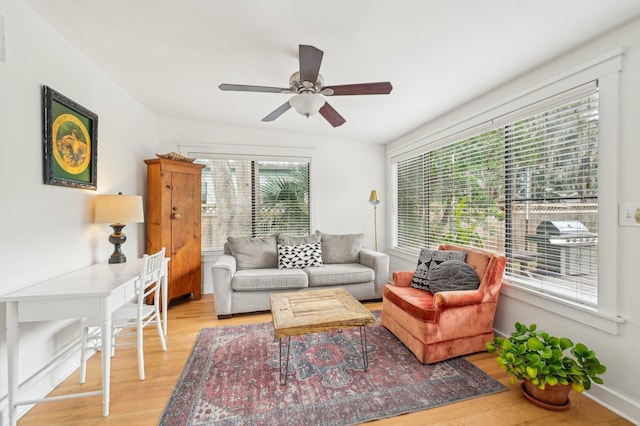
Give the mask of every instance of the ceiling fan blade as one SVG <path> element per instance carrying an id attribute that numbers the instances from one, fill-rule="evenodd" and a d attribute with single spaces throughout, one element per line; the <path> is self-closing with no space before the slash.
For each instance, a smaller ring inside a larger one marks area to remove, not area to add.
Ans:
<path id="1" fill-rule="evenodd" d="M 284 88 L 261 86 L 246 85 L 230 84 L 220 84 L 218 89 L 225 91 L 236 91 L 253 92 L 276 93 L 291 93 L 291 90 L 288 88 Z"/>
<path id="2" fill-rule="evenodd" d="M 368 83 L 344 85 L 322 87 L 322 90 L 325 95 L 329 96 L 352 95 L 364 95 L 389 94 L 392 90 L 392 86 L 390 82 L 378 82 L 374 83 Z M 324 93 L 330 89 L 334 92 L 332 93 Z"/>
<path id="3" fill-rule="evenodd" d="M 282 105 L 268 115 L 261 120 L 265 122 L 270 122 L 275 120 L 285 112 L 291 108 L 291 106 L 289 102 L 288 101 Z"/>
<path id="4" fill-rule="evenodd" d="M 299 45 L 300 80 L 303 82 L 306 81 L 310 82 L 315 85 L 317 81 L 324 52 L 310 45 Z"/>
<path id="5" fill-rule="evenodd" d="M 328 102 L 324 102 L 326 103 L 320 108 L 319 112 L 333 127 L 337 127 L 345 123 L 346 121 Z"/>

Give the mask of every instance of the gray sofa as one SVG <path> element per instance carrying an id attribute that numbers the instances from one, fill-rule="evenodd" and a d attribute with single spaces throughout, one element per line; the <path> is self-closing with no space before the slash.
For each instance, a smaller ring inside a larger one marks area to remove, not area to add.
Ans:
<path id="1" fill-rule="evenodd" d="M 276 292 L 302 291 L 306 289 L 319 289 L 340 286 L 346 289 L 358 300 L 368 300 L 381 299 L 383 286 L 389 280 L 389 258 L 386 254 L 362 247 L 363 234 L 330 235 L 318 231 L 306 237 L 294 237 L 282 234 L 276 234 L 261 238 L 239 238 L 229 237 L 225 247 L 225 253 L 212 265 L 212 275 L 216 313 L 219 318 L 230 317 L 232 314 L 270 310 L 269 294 Z"/>

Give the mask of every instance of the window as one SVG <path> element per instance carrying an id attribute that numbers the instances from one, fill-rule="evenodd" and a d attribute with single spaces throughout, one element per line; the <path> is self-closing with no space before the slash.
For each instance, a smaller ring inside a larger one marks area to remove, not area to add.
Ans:
<path id="1" fill-rule="evenodd" d="M 202 170 L 202 251 L 221 250 L 228 236 L 264 236 L 279 231 L 292 235 L 307 235 L 310 231 L 310 196 L 309 176 L 310 166 L 309 161 L 285 161 L 212 158 L 201 158 L 196 161 L 207 166 Z"/>
<path id="2" fill-rule="evenodd" d="M 598 251 L 598 96 L 596 85 L 592 83 L 493 119 L 489 125 L 468 137 L 395 162 L 396 210 L 394 243 L 398 250 L 415 253 L 422 247 L 436 247 L 439 243 L 451 242 L 504 252 L 508 259 L 506 275 L 512 280 L 533 290 L 593 306 L 597 305 Z"/>
<path id="3" fill-rule="evenodd" d="M 416 253 L 421 247 L 434 246 L 447 242 L 503 250 L 504 206 L 504 145 L 499 131 L 490 131 L 405 160 L 397 163 L 397 215 L 396 248 Z"/>

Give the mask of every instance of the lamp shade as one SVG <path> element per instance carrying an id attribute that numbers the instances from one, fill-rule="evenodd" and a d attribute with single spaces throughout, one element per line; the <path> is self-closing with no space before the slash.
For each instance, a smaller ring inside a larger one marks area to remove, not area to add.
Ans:
<path id="1" fill-rule="evenodd" d="M 379 196 L 377 190 L 372 190 L 370 195 L 369 202 L 370 204 L 375 206 L 381 203 L 380 202 Z"/>
<path id="2" fill-rule="evenodd" d="M 325 103 L 325 100 L 319 95 L 313 93 L 307 92 L 303 92 L 292 97 L 289 101 L 290 104 L 298 113 L 307 117 L 316 114 Z"/>
<path id="3" fill-rule="evenodd" d="M 132 195 L 130 196 L 120 194 L 116 195 L 99 195 L 96 197 L 95 212 L 95 223 L 123 224 L 130 223 L 139 223 L 144 222 L 143 202 L 141 196 Z"/>

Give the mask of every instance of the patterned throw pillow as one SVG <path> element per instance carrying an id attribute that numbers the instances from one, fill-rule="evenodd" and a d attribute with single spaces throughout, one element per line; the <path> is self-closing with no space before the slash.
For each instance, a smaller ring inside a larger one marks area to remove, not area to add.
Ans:
<path id="1" fill-rule="evenodd" d="M 429 274 L 435 267 L 444 262 L 450 260 L 458 260 L 464 262 L 466 259 L 466 251 L 450 251 L 440 250 L 422 249 L 418 260 L 418 264 L 411 283 L 411 287 L 429 291 Z"/>
<path id="2" fill-rule="evenodd" d="M 278 244 L 278 268 L 281 269 L 298 268 L 323 266 L 322 255 L 321 242 L 316 242 L 316 243 L 292 245 L 284 245 Z"/>

